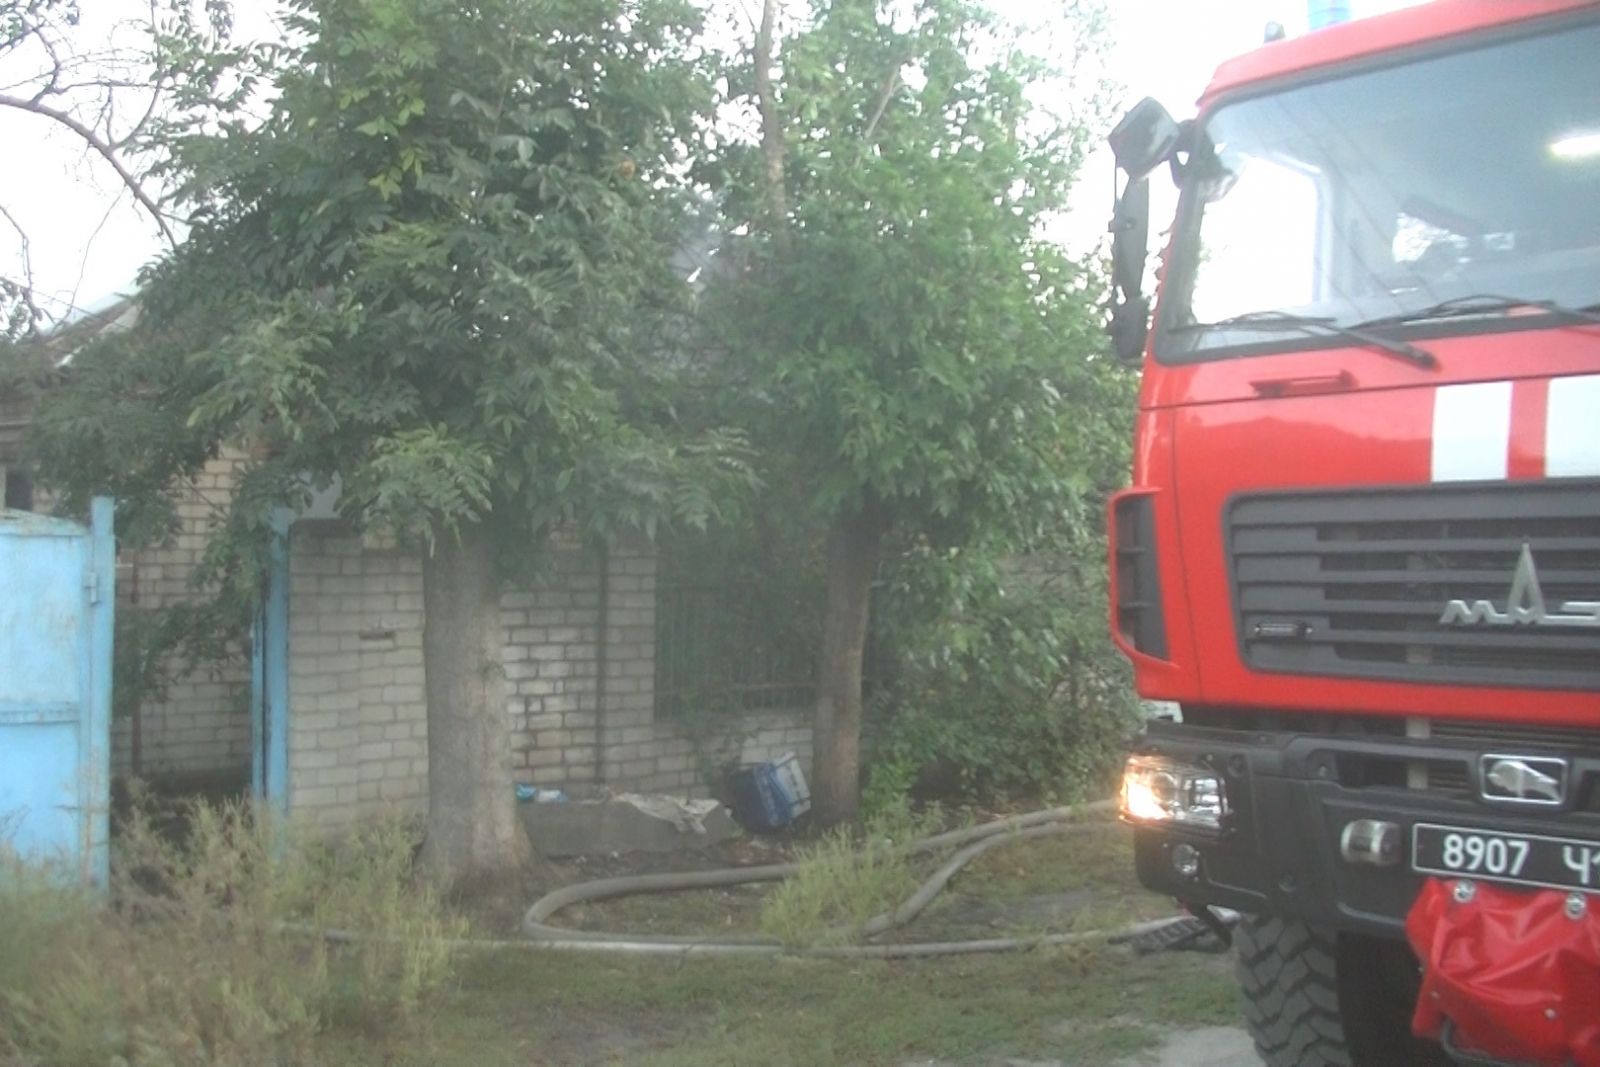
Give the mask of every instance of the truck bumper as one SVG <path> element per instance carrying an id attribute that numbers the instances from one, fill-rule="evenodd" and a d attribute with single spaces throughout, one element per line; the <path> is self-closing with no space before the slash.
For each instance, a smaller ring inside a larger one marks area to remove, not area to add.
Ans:
<path id="1" fill-rule="evenodd" d="M 1471 743 L 1383 737 L 1236 731 L 1153 721 L 1134 743 L 1134 755 L 1159 756 L 1210 769 L 1222 778 L 1230 811 L 1220 832 L 1134 821 L 1137 871 L 1144 886 L 1194 905 L 1207 904 L 1303 920 L 1333 929 L 1396 939 L 1405 938 L 1405 920 L 1427 877 L 1412 869 L 1412 826 L 1421 822 L 1486 831 L 1600 841 L 1600 800 L 1600 753 L 1541 747 L 1528 754 L 1564 757 L 1571 770 L 1566 799 L 1560 807 L 1532 809 L 1482 800 L 1477 788 L 1478 759 L 1488 751 Z M 1341 856 L 1340 842 L 1345 826 L 1356 820 L 1379 820 L 1400 825 L 1402 846 L 1390 866 L 1352 863 Z M 1422 767 L 1450 770 L 1454 788 L 1412 788 L 1408 783 Z"/>

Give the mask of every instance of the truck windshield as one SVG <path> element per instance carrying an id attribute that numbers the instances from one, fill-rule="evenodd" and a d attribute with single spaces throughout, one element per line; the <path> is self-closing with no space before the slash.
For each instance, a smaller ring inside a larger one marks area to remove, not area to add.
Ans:
<path id="1" fill-rule="evenodd" d="M 1408 321 L 1429 308 L 1484 292 L 1586 308 L 1600 300 L 1600 22 L 1323 80 L 1223 105 L 1199 126 L 1189 160 L 1156 350 L 1165 362 L 1188 362 L 1275 350 L 1349 344 L 1332 330 L 1312 331 L 1293 325 L 1297 317 L 1344 327 L 1381 320 L 1391 330 L 1498 328 L 1493 313 L 1418 326 Z"/>

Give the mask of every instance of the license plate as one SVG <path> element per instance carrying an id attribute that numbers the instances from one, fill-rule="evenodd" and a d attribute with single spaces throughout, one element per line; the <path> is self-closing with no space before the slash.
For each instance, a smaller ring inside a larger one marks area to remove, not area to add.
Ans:
<path id="1" fill-rule="evenodd" d="M 1600 893 L 1600 843 L 1576 839 L 1499 832 L 1421 823 L 1414 825 L 1412 866 L 1416 871 L 1446 876 L 1508 882 L 1517 884 Z"/>

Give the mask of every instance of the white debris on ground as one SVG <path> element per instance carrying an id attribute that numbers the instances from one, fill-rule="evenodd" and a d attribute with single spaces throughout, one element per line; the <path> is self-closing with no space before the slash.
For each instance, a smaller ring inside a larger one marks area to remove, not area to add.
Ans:
<path id="1" fill-rule="evenodd" d="M 627 804 L 646 814 L 671 823 L 681 832 L 704 835 L 707 831 L 703 821 L 721 806 L 718 801 L 709 799 L 692 800 L 683 798 L 653 794 L 619 793 L 612 798 L 615 802 Z"/>

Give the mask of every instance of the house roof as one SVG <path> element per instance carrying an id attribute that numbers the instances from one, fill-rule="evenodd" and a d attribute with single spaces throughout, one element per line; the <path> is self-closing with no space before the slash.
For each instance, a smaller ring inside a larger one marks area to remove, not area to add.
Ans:
<path id="1" fill-rule="evenodd" d="M 98 337 L 132 327 L 138 320 L 139 311 L 135 293 L 118 293 L 104 298 L 75 316 L 53 326 L 42 333 L 34 343 L 45 358 L 49 358 L 54 365 L 60 366 L 69 362 L 75 352 Z"/>
<path id="2" fill-rule="evenodd" d="M 24 360 L 35 360 L 41 369 L 66 365 L 85 344 L 107 333 L 131 327 L 137 321 L 138 309 L 133 294 L 117 294 L 99 301 L 75 317 L 53 326 L 32 339 L 17 346 L 16 351 Z M 23 439 L 32 420 L 32 404 L 26 396 L 0 388 L 0 465 L 17 462 L 21 458 Z"/>

